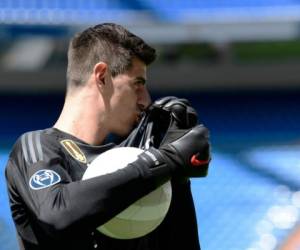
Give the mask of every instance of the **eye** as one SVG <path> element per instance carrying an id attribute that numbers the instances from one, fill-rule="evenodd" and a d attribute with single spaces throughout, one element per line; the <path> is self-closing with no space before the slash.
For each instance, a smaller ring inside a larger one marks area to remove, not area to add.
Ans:
<path id="1" fill-rule="evenodd" d="M 143 86 L 146 84 L 146 79 L 143 77 L 136 77 L 134 80 L 134 85 L 136 86 L 140 86 L 138 87 Z"/>
<path id="2" fill-rule="evenodd" d="M 137 80 L 136 82 L 135 80 L 135 85 L 138 86 L 143 86 L 147 83 L 143 80 Z"/>

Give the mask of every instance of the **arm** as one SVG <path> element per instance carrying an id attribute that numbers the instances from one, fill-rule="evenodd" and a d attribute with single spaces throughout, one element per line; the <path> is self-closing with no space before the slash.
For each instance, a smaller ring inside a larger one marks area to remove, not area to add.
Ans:
<path id="1" fill-rule="evenodd" d="M 202 126 L 197 126 L 188 131 L 178 139 L 171 143 L 162 146 L 159 150 L 151 148 L 140 155 L 138 159 L 124 168 L 113 173 L 81 181 L 72 182 L 70 177 L 63 167 L 64 163 L 60 157 L 54 158 L 47 162 L 43 161 L 39 161 L 30 166 L 23 168 L 11 159 L 6 170 L 6 174 L 10 189 L 17 193 L 22 198 L 35 222 L 45 229 L 47 233 L 55 236 L 66 230 L 74 229 L 83 230 L 88 229 L 92 230 L 110 219 L 135 201 L 151 191 L 169 179 L 172 175 L 194 175 L 198 170 L 202 174 L 202 169 L 207 167 L 208 163 L 203 166 L 199 166 L 194 169 L 190 162 L 191 157 L 196 153 L 207 152 L 209 147 L 207 133 L 207 129 Z M 39 170 L 47 169 L 53 171 L 59 178 L 58 182 L 42 188 L 36 188 L 29 183 Z M 17 206 L 12 206 L 12 212 L 16 214 L 20 213 Z M 10 190 L 10 197 L 14 195 Z"/>
<path id="2" fill-rule="evenodd" d="M 47 233 L 54 234 L 59 233 L 65 230 L 75 229 L 77 227 L 83 230 L 90 227 L 93 229 L 104 223 L 138 199 L 156 188 L 163 179 L 167 179 L 170 174 L 168 168 L 157 173 L 155 169 L 151 170 L 148 165 L 142 162 L 145 160 L 139 160 L 133 164 L 129 164 L 126 168 L 117 171 L 113 173 L 82 181 L 71 182 L 71 178 L 62 166 L 59 159 L 54 159 L 50 162 L 38 162 L 24 170 L 10 159 L 6 169 L 7 182 L 9 187 L 10 197 L 14 197 L 17 192 L 25 203 L 35 221 L 47 231 Z M 60 178 L 60 183 L 36 190 L 29 186 L 30 178 L 38 171 L 43 169 L 49 169 L 55 172 Z M 13 213 L 19 213 L 19 206 L 12 206 Z"/>

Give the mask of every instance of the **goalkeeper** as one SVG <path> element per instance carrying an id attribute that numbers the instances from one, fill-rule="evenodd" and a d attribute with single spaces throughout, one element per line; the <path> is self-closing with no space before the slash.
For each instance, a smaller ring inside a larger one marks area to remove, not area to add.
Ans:
<path id="1" fill-rule="evenodd" d="M 63 249 L 146 250 L 179 249 L 200 249 L 194 207 L 190 187 L 189 177 L 200 177 L 206 175 L 210 158 L 208 132 L 204 126 L 197 124 L 197 115 L 187 101 L 173 97 L 164 98 L 152 104 L 146 85 L 146 67 L 156 59 L 155 51 L 141 39 L 117 24 L 105 23 L 87 29 L 73 37 L 70 43 L 68 52 L 67 91 L 63 109 L 55 125 L 47 129 L 25 133 L 16 142 L 10 154 L 6 169 L 6 175 L 10 206 L 17 233 L 20 249 L 32 250 Z M 155 189 L 161 184 L 171 178 L 173 195 L 169 212 L 161 225 L 151 233 L 143 237 L 130 240 L 119 240 L 110 238 L 95 230 L 100 225 L 106 222 L 135 201 Z M 160 146 L 152 146 L 135 161 L 120 171 L 82 181 L 82 177 L 89 163 L 99 154 L 117 145 L 104 142 L 109 134 L 116 134 L 122 136 L 129 136 L 124 145 L 139 133 L 141 120 L 145 112 L 160 117 L 158 123 L 170 125 L 161 141 L 155 143 Z"/>

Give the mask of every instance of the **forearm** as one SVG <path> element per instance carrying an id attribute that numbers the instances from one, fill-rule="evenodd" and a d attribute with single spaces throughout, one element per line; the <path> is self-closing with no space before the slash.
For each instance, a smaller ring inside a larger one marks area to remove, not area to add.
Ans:
<path id="1" fill-rule="evenodd" d="M 81 181 L 73 182 L 65 184 L 62 183 L 52 187 L 46 198 L 42 203 L 37 215 L 39 221 L 55 232 L 60 232 L 77 226 L 83 229 L 84 225 L 94 228 L 103 224 L 123 210 L 135 201 L 152 191 L 170 178 L 170 172 L 169 167 L 164 164 L 152 168 L 141 159 L 136 162 L 124 168 L 113 173 Z"/>

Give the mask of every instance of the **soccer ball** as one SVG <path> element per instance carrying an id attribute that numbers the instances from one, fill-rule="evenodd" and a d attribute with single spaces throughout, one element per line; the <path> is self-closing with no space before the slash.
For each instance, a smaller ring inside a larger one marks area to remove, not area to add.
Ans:
<path id="1" fill-rule="evenodd" d="M 158 188 L 135 202 L 127 208 L 106 223 L 97 228 L 100 232 L 110 237 L 120 239 L 131 239 L 143 236 L 154 230 L 164 219 L 168 211 L 171 202 L 172 192 L 170 180 Z M 123 168 L 133 161 L 137 160 L 138 155 L 142 153 L 142 149 L 131 147 L 119 147 L 107 151 L 101 154 L 93 160 L 91 164 L 89 164 L 87 169 L 83 176 L 83 179 L 87 179 L 98 176 L 110 173 Z"/>

